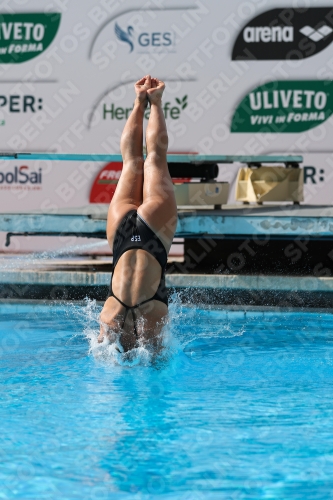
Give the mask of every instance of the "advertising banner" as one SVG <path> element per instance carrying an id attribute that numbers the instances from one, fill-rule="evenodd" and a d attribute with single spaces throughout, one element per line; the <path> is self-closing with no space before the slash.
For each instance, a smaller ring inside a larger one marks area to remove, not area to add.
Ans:
<path id="1" fill-rule="evenodd" d="M 39 55 L 46 50 L 53 40 L 58 30 L 61 16 L 58 12 L 50 14 L 46 13 L 26 13 L 8 14 L 2 13 L 0 27 L 0 64 L 6 63 L 15 64 L 27 61 Z"/>
<path id="2" fill-rule="evenodd" d="M 240 32 L 234 45 L 232 55 L 233 60 L 245 59 L 260 60 L 298 60 L 310 57 L 325 49 L 333 41 L 333 28 L 332 7 L 323 8 L 314 7 L 302 8 L 282 8 L 265 11 L 247 22 Z"/>
<path id="3" fill-rule="evenodd" d="M 174 0 L 147 3 L 140 0 L 129 0 L 125 3 L 110 0 L 71 2 L 52 0 L 46 5 L 40 0 L 25 2 L 4 2 L 0 8 L 0 120 L 1 150 L 15 152 L 120 153 L 120 135 L 134 103 L 133 83 L 148 72 L 166 82 L 163 106 L 169 137 L 169 149 L 174 152 L 184 151 L 205 154 L 253 155 L 266 154 L 302 154 L 305 159 L 305 203 L 331 203 L 332 184 L 331 165 L 333 121 L 332 78 L 333 5 L 325 0 L 317 7 L 305 0 L 282 5 L 278 2 L 235 0 L 231 2 L 188 0 L 180 3 Z M 111 195 L 121 171 L 119 165 L 36 162 L 22 162 L 0 162 L 0 211 L 43 210 L 52 206 L 53 210 L 96 203 L 103 179 L 95 180 L 101 171 Z M 234 183 L 239 166 L 221 166 L 219 180 Z M 230 202 L 234 201 L 233 183 L 230 190 Z M 145 114 L 145 127 L 149 118 L 149 108 Z"/>
<path id="4" fill-rule="evenodd" d="M 329 118 L 333 112 L 333 81 L 276 81 L 256 88 L 245 97 L 236 109 L 232 119 L 231 132 L 270 133 L 298 133 L 306 131 L 321 124 Z"/>

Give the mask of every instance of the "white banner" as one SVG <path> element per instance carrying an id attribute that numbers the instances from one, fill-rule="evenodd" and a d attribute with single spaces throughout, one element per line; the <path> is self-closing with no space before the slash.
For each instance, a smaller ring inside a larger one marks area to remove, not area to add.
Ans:
<path id="1" fill-rule="evenodd" d="M 196 0 L 148 2 L 141 1 L 83 0 L 78 3 L 65 0 L 37 1 L 22 2 L 14 1 L 1 3 L 0 42 L 0 129 L 3 151 L 43 151 L 77 153 L 119 153 L 120 136 L 134 101 L 133 83 L 147 72 L 167 82 L 163 106 L 169 133 L 169 149 L 174 152 L 190 151 L 205 154 L 303 154 L 305 167 L 305 204 L 331 204 L 332 187 L 332 156 L 333 94 L 329 92 L 333 63 L 331 47 L 333 28 L 330 2 L 322 0 L 319 7 L 309 7 L 309 1 L 286 4 L 281 8 L 280 2 L 234 0 L 229 2 Z M 0 212 L 17 212 L 35 209 L 49 210 L 86 205 L 90 202 L 92 185 L 103 165 L 95 163 L 21 162 L 14 160 L 0 163 Z M 238 166 L 220 166 L 219 179 L 234 182 Z M 231 189 L 230 202 L 234 200 L 234 189 Z"/>

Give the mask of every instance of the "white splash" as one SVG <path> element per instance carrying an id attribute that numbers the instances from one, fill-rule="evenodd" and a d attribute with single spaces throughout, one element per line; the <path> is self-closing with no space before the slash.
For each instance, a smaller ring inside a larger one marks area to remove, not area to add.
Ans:
<path id="1" fill-rule="evenodd" d="M 172 336 L 168 325 L 164 325 L 160 333 L 161 339 L 161 346 L 157 351 L 144 340 L 139 340 L 138 347 L 125 352 L 120 342 L 119 335 L 115 334 L 111 337 L 115 340 L 111 341 L 106 336 L 102 342 L 98 342 L 98 338 L 100 331 L 100 322 L 99 317 L 101 310 L 101 306 L 97 304 L 95 300 L 86 299 L 86 304 L 84 308 L 73 305 L 72 312 L 83 327 L 83 334 L 87 339 L 89 343 L 89 353 L 97 360 L 104 363 L 114 365 L 118 365 L 126 367 L 133 367 L 138 365 L 145 366 L 159 366 L 169 360 L 179 348 Z"/>
<path id="2" fill-rule="evenodd" d="M 225 312 L 226 321 L 221 320 L 220 311 L 205 309 L 182 304 L 180 296 L 175 292 L 170 298 L 168 323 L 161 329 L 161 347 L 158 352 L 145 341 L 141 340 L 136 348 L 125 352 L 116 333 L 112 335 L 112 342 L 106 336 L 102 342 L 98 342 L 98 337 L 100 333 L 100 314 L 102 306 L 94 300 L 86 299 L 85 307 L 73 305 L 72 312 L 82 326 L 82 330 L 89 343 L 89 352 L 97 361 L 114 366 L 133 367 L 140 365 L 160 367 L 171 361 L 172 358 L 177 357 L 184 353 L 192 342 L 196 343 L 203 339 L 215 341 L 219 338 L 230 338 L 243 335 L 245 329 L 243 321 L 236 322 L 231 318 L 227 319 L 227 313 Z"/>

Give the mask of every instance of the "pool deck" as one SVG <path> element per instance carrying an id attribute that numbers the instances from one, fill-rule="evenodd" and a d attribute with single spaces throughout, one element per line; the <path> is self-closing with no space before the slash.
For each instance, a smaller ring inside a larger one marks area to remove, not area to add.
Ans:
<path id="1" fill-rule="evenodd" d="M 295 276 L 250 275 L 184 274 L 166 274 L 166 284 L 168 288 L 181 288 L 212 289 L 218 291 L 228 290 L 263 291 L 273 291 L 295 292 L 299 291 L 316 292 L 333 292 L 333 277 Z M 48 269 L 8 269 L 0 271 L 0 287 L 6 285 L 41 285 L 71 287 L 104 287 L 110 284 L 110 272 L 92 271 L 87 270 L 81 271 Z"/>
<path id="2" fill-rule="evenodd" d="M 269 306 L 285 308 L 316 308 L 333 309 L 333 277 L 265 275 L 209 274 L 196 273 L 182 274 L 173 272 L 166 275 L 166 284 L 171 296 L 174 290 L 182 302 L 188 304 L 198 303 L 212 305 Z M 29 256 L 4 256 L 0 261 L 1 266 L 0 277 L 0 303 L 12 300 L 26 301 L 35 300 L 66 300 L 81 300 L 88 298 L 104 302 L 110 281 L 111 258 L 90 259 L 86 258 L 46 258 L 30 260 Z M 169 268 L 175 270 L 171 260 Z"/>
<path id="3" fill-rule="evenodd" d="M 206 208 L 178 208 L 178 222 L 175 236 L 179 238 L 191 238 L 210 237 L 219 239 L 248 237 L 249 236 L 283 239 L 290 239 L 304 236 L 314 239 L 333 239 L 333 206 L 320 206 L 290 205 L 223 205 L 221 209 L 217 210 Z M 105 238 L 107 211 L 108 205 L 91 204 L 85 207 L 58 210 L 56 214 L 35 211 L 24 213 L 0 213 L 0 232 L 41 235 L 71 235 L 84 236 L 92 238 Z"/>
<path id="4" fill-rule="evenodd" d="M 333 206 L 310 206 L 290 205 L 251 205 L 223 206 L 221 210 L 197 209 L 191 208 L 179 209 L 176 237 L 191 241 L 199 238 L 232 239 L 245 239 L 249 237 L 268 238 L 272 240 L 301 240 L 302 238 L 314 240 L 321 248 L 321 241 L 333 241 Z M 54 259 L 30 262 L 28 255 L 23 258 L 13 258 L 10 263 L 7 257 L 3 257 L 0 274 L 0 298 L 23 296 L 19 290 L 25 289 L 24 297 L 29 298 L 29 288 L 33 297 L 33 288 L 44 289 L 54 287 L 61 289 L 81 289 L 81 298 L 87 290 L 87 295 L 93 297 L 97 291 L 102 298 L 110 279 L 110 261 L 102 263 L 92 259 L 87 262 L 59 259 L 58 263 Z M 239 294 L 260 294 L 260 303 L 270 305 L 270 294 L 292 294 L 295 298 L 308 294 L 317 295 L 316 307 L 320 306 L 321 296 L 329 297 L 329 304 L 333 306 L 333 277 L 305 275 L 301 276 L 261 274 L 202 274 L 199 268 L 197 273 L 187 274 L 177 274 L 177 265 L 171 273 L 166 275 L 166 284 L 169 289 L 210 291 L 211 295 L 234 294 L 232 300 L 237 302 Z M 36 211 L 22 214 L 0 214 L 0 231 L 17 234 L 54 235 L 65 235 L 70 234 L 104 239 L 108 205 L 91 205 L 85 207 L 59 210 L 57 214 L 48 214 Z"/>
<path id="5" fill-rule="evenodd" d="M 235 306 L 242 308 L 247 307 L 273 307 L 285 310 L 297 308 L 307 310 L 312 309 L 333 310 L 333 278 L 321 277 L 243 276 L 235 275 L 172 274 L 166 276 L 166 283 L 171 297 L 175 297 L 172 292 L 177 292 L 177 300 L 186 305 L 200 304 L 215 307 L 222 307 Z M 13 301 L 24 302 L 38 300 L 55 302 L 80 301 L 88 299 L 103 303 L 106 297 L 110 279 L 110 272 L 48 271 L 8 270 L 0 273 L 0 305 Z"/>

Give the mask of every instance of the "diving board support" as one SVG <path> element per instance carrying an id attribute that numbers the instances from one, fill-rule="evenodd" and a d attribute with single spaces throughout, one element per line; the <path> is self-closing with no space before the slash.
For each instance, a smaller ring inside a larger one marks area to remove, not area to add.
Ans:
<path id="1" fill-rule="evenodd" d="M 203 237 L 221 239 L 235 237 L 261 236 L 284 239 L 304 236 L 314 239 L 326 238 L 333 241 L 333 207 L 310 207 L 302 206 L 257 208 L 245 208 L 214 210 L 209 210 L 178 211 L 178 222 L 175 237 L 180 238 L 198 238 Z M 27 233 L 38 236 L 46 233 L 55 236 L 76 234 L 74 235 L 106 239 L 106 212 L 98 214 L 45 214 L 39 213 L 21 214 L 0 214 L 0 231 L 8 233 Z"/>
<path id="2" fill-rule="evenodd" d="M 30 232 L 24 231 L 26 232 L 7 232 L 5 242 L 5 248 L 10 246 L 11 237 L 16 236 L 56 236 L 61 234 L 57 233 L 58 232 L 42 231 L 37 233 L 35 232 Z M 70 236 L 101 239 L 106 239 L 106 232 L 98 233 L 73 232 L 65 232 L 66 236 Z"/>

